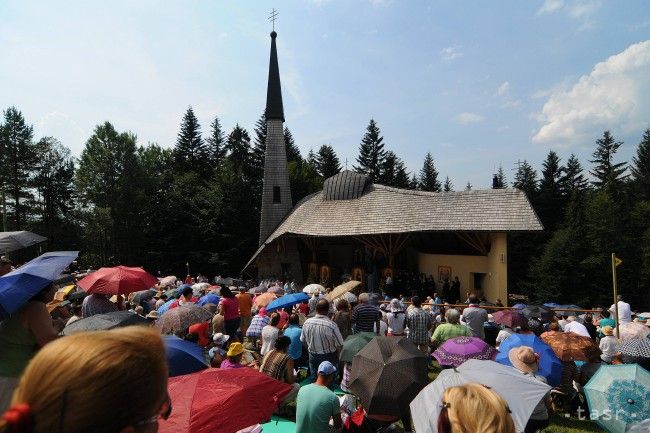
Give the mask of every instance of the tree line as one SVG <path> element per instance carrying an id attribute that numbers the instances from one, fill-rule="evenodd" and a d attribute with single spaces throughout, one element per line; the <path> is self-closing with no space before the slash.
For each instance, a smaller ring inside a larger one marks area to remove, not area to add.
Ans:
<path id="1" fill-rule="evenodd" d="M 50 249 L 80 249 L 83 263 L 95 266 L 121 264 L 141 265 L 156 271 L 182 273 L 189 262 L 191 272 L 238 274 L 257 247 L 267 123 L 262 113 L 251 134 L 238 123 L 227 133 L 216 116 L 205 134 L 191 106 L 184 113 L 174 147 L 163 147 L 155 143 L 139 144 L 134 133 L 117 131 L 109 121 L 96 126 L 78 159 L 54 137 L 35 139 L 33 129 L 15 106 L 4 111 L 0 127 L 0 192 L 3 230 L 32 230 L 48 237 Z M 524 190 L 544 225 L 544 233 L 511 235 L 509 245 L 509 291 L 523 293 L 535 299 L 567 302 L 582 298 L 594 303 L 609 298 L 610 276 L 607 264 L 610 252 L 617 252 L 624 262 L 619 271 L 621 287 L 639 300 L 647 294 L 650 272 L 650 130 L 646 130 L 632 162 L 614 162 L 620 145 L 607 130 L 596 142 L 588 177 L 576 155 L 571 155 L 564 164 L 555 151 L 549 151 L 539 175 L 527 160 L 520 163 L 511 186 Z M 426 153 L 420 171 L 409 173 L 403 160 L 392 150 L 388 149 L 376 121 L 371 119 L 361 140 L 353 169 L 384 185 L 437 192 L 454 191 L 449 175 L 442 179 L 431 153 Z M 288 127 L 284 131 L 293 203 L 321 189 L 324 180 L 342 171 L 341 161 L 332 147 L 324 144 L 303 157 Z M 493 188 L 505 188 L 509 185 L 502 167 L 493 178 Z M 463 189 L 473 188 L 468 182 Z"/>

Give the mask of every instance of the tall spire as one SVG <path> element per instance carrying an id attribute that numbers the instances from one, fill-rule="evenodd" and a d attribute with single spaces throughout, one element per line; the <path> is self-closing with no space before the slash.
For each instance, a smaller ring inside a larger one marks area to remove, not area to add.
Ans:
<path id="1" fill-rule="evenodd" d="M 284 122 L 285 118 L 284 117 L 282 97 L 281 86 L 277 55 L 276 42 L 277 33 L 273 30 L 270 35 L 271 37 L 271 47 L 269 68 L 267 94 L 266 109 L 266 119 L 279 119 Z"/>
<path id="2" fill-rule="evenodd" d="M 271 49 L 268 80 L 266 112 L 265 110 L 267 130 L 265 148 L 265 153 L 259 242 L 261 246 L 292 209 L 292 203 L 283 126 L 284 118 L 281 89 L 276 46 L 276 39 L 277 35 L 274 30 L 271 34 Z"/>

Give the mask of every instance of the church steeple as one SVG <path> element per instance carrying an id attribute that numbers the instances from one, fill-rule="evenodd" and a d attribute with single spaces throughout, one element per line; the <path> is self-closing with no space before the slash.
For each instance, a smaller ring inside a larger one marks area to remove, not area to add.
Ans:
<path id="1" fill-rule="evenodd" d="M 271 34 L 271 48 L 268 81 L 266 108 L 265 112 L 267 128 L 262 198 L 259 245 L 261 245 L 282 221 L 292 208 L 292 204 L 283 127 L 284 115 L 276 45 L 277 34 L 274 30 Z"/>
<path id="2" fill-rule="evenodd" d="M 276 44 L 277 33 L 274 31 L 270 33 L 271 39 L 271 47 L 269 68 L 267 94 L 266 109 L 266 119 L 279 119 L 284 121 L 284 115 L 282 98 L 280 77 L 278 63 Z"/>

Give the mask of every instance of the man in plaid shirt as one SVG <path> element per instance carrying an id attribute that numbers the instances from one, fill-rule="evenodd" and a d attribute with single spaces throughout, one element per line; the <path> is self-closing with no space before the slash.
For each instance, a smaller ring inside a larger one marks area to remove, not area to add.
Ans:
<path id="1" fill-rule="evenodd" d="M 409 329 L 408 337 L 423 353 L 428 354 L 429 350 L 428 341 L 429 343 L 429 331 L 432 326 L 433 322 L 432 316 L 421 308 L 421 299 L 417 296 L 412 297 L 412 307 L 407 312 L 406 323 Z"/>
<path id="2" fill-rule="evenodd" d="M 270 317 L 266 315 L 266 311 L 265 308 L 260 308 L 257 315 L 253 318 L 250 325 L 247 330 L 246 335 L 250 342 L 256 345 L 261 337 L 262 329 L 270 323 Z"/>

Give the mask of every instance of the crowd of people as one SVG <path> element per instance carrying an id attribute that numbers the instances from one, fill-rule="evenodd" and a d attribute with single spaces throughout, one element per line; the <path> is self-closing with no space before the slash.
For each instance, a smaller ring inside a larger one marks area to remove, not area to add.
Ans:
<path id="1" fill-rule="evenodd" d="M 58 288 L 53 282 L 33 297 L 17 312 L 0 324 L 0 413 L 4 413 L 0 432 L 154 431 L 155 423 L 169 416 L 171 406 L 166 390 L 167 370 L 159 325 L 164 308 L 178 308 L 197 303 L 207 295 L 218 295 L 218 304 L 207 303 L 200 307 L 212 312 L 211 318 L 174 331 L 177 336 L 200 346 L 212 368 L 229 369 L 251 368 L 291 386 L 291 390 L 279 404 L 278 414 L 296 420 L 296 433 L 323 432 L 345 428 L 344 420 L 352 414 L 342 411 L 334 387 L 350 393 L 351 363 L 339 361 L 345 339 L 356 333 L 370 333 L 390 337 L 404 337 L 426 356 L 449 339 L 461 336 L 472 336 L 488 341 L 486 330 L 494 326 L 492 316 L 481 304 L 481 298 L 471 293 L 462 308 L 445 305 L 439 297 L 382 300 L 377 294 L 360 293 L 352 303 L 344 297 L 330 301 L 326 293 L 315 293 L 306 301 L 284 308 L 267 310 L 268 302 L 258 302 L 256 291 L 248 287 L 215 286 L 205 282 L 198 284 L 190 278 L 167 286 L 159 285 L 148 297 L 138 298 L 133 294 L 126 297 L 90 294 L 67 306 L 68 317 L 54 319 L 47 307 Z M 444 395 L 437 431 L 444 433 L 484 432 L 489 433 L 515 432 L 506 402 L 494 391 L 473 384 L 448 389 Z M 555 332 L 571 332 L 598 340 L 602 352 L 601 359 L 591 361 L 604 363 L 627 362 L 616 353 L 616 339 L 612 334 L 617 322 L 608 309 L 598 315 L 535 317 L 514 329 L 502 326 L 492 343 L 498 347 L 512 335 Z M 120 310 L 129 310 L 148 319 L 151 327 L 130 327 L 107 332 L 81 333 L 60 338 L 61 329 L 77 320 Z M 538 357 L 531 348 L 522 346 L 507 353 L 512 365 L 524 374 L 545 382 L 538 372 Z M 550 396 L 541 401 L 531 415 L 525 433 L 535 432 L 548 425 Z M 405 432 L 412 429 L 407 412 L 400 418 L 368 415 L 368 422 L 377 430 L 400 420 Z M 567 389 L 584 379 L 576 367 L 567 365 L 562 384 Z M 630 306 L 621 299 L 618 305 L 618 324 L 632 321 Z M 293 286 L 278 284 L 283 293 L 293 291 Z"/>

